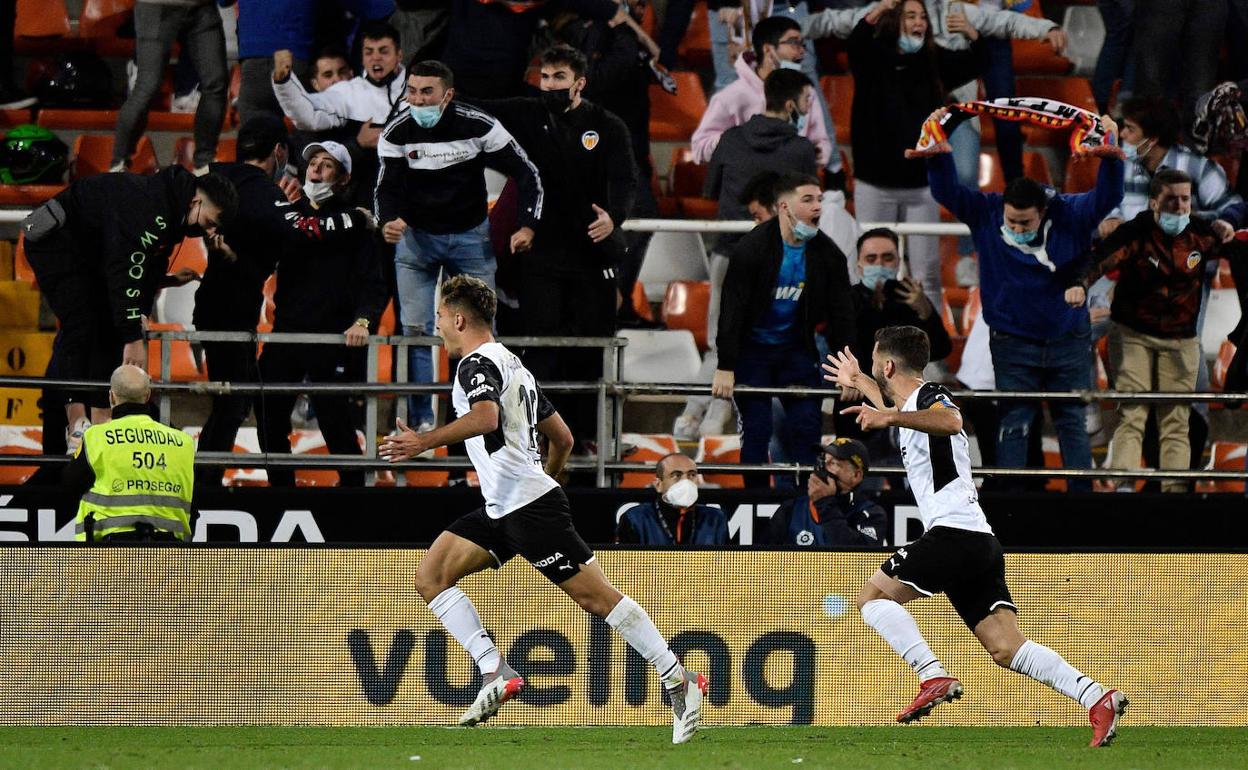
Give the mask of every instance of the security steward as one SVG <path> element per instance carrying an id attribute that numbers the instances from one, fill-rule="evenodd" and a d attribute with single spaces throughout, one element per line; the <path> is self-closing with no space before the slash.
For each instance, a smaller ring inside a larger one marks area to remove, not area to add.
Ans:
<path id="1" fill-rule="evenodd" d="M 126 363 L 112 371 L 108 396 L 114 419 L 87 429 L 75 457 L 64 473 L 62 484 L 83 492 L 76 519 L 75 540 L 88 543 L 119 542 L 189 541 L 191 537 L 189 518 L 193 493 L 195 444 L 190 435 L 153 420 L 149 408 L 150 379 L 145 370 Z"/>
<path id="2" fill-rule="evenodd" d="M 682 453 L 672 453 L 660 459 L 656 465 L 653 486 L 656 493 L 656 501 L 638 504 L 624 512 L 617 525 L 616 542 L 649 545 L 691 545 L 722 546 L 728 543 L 727 518 L 719 507 L 697 504 L 699 472 L 693 460 Z"/>
<path id="3" fill-rule="evenodd" d="M 522 334 L 536 336 L 613 336 L 618 298 L 616 273 L 627 248 L 620 226 L 632 208 L 639 182 L 628 129 L 618 116 L 580 96 L 586 87 L 587 61 L 581 52 L 567 45 L 556 45 L 540 55 L 541 97 L 476 101 L 497 118 L 519 142 L 537 167 L 547 198 L 531 249 L 521 255 L 518 288 Z M 592 380 L 601 377 L 601 350 L 536 348 L 525 351 L 525 364 L 539 381 Z M 562 397 L 564 405 L 556 404 L 577 437 L 593 435 L 597 403 L 592 396 Z"/>
<path id="4" fill-rule="evenodd" d="M 809 476 L 806 494 L 783 503 L 773 516 L 763 543 L 778 545 L 845 547 L 849 546 L 878 547 L 886 545 L 887 514 L 874 498 L 861 492 L 859 488 L 869 468 L 870 458 L 866 447 L 860 440 L 841 437 L 820 448 L 814 472 Z"/>

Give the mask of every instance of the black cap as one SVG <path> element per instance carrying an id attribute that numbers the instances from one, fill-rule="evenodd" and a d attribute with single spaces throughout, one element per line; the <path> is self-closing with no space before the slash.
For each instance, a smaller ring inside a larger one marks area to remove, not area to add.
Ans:
<path id="1" fill-rule="evenodd" d="M 869 469 L 870 459 L 867 447 L 860 440 L 849 438 L 837 438 L 822 448 L 823 452 L 839 459 L 852 461 L 865 474 Z"/>
<path id="2" fill-rule="evenodd" d="M 240 128 L 237 135 L 237 150 L 239 159 L 243 160 L 259 156 L 267 157 L 275 144 L 289 144 L 289 133 L 283 119 L 270 115 L 260 115 L 248 119 Z"/>

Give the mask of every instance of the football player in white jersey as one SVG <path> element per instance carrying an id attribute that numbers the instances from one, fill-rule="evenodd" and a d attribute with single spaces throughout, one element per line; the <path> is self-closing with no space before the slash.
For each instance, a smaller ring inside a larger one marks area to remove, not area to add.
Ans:
<path id="1" fill-rule="evenodd" d="M 942 591 L 997 665 L 1030 676 L 1087 707 L 1094 733 L 1090 746 L 1107 746 L 1115 736 L 1118 718 L 1129 703 L 1120 690 L 1106 690 L 1066 662 L 1058 653 L 1021 635 L 1016 608 L 1006 583 L 1003 552 L 979 505 L 961 415 L 946 387 L 924 381 L 921 375 L 929 357 L 929 341 L 924 331 L 912 326 L 894 326 L 876 332 L 871 377 L 863 373 L 849 348 L 827 359 L 825 379 L 860 391 L 872 403 L 845 408 L 864 430 L 898 427 L 904 467 L 926 530 L 918 540 L 897 550 L 869 579 L 856 601 L 865 622 L 880 634 L 920 677 L 920 694 L 897 717 L 897 722 L 912 722 L 928 714 L 938 704 L 961 697 L 963 688 L 932 652 L 904 604 Z"/>
<path id="2" fill-rule="evenodd" d="M 671 699 L 673 711 L 673 743 L 685 743 L 696 731 L 708 682 L 705 676 L 685 670 L 644 609 L 613 587 L 574 528 L 567 498 L 554 478 L 562 469 L 574 443 L 571 432 L 517 357 L 493 339 L 492 330 L 497 304 L 496 295 L 482 280 L 461 274 L 443 284 L 436 328 L 450 356 L 460 358 L 451 395 L 458 419 L 430 432 L 418 433 L 399 422 L 400 433 L 384 441 L 379 456 L 394 462 L 414 457 L 432 448 L 463 441 L 480 480 L 485 506 L 456 520 L 438 537 L 418 566 L 415 583 L 417 591 L 453 637 L 465 648 L 479 667 L 484 683 L 474 703 L 458 720 L 465 726 L 485 721 L 526 686 L 523 677 L 508 665 L 483 627 L 474 605 L 456 584 L 464 577 L 490 567 L 497 568 L 518 553 L 587 611 L 602 618 L 655 668 Z M 549 439 L 548 457 L 543 469 L 538 434 Z"/>

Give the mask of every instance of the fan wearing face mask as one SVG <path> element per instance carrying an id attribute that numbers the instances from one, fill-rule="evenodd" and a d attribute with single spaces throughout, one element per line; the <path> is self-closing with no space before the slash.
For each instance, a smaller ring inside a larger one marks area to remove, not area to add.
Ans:
<path id="1" fill-rule="evenodd" d="M 1064 391 L 1089 389 L 1092 385 L 1090 322 L 1088 309 L 1069 307 L 1063 296 L 1089 247 L 1098 223 L 1122 200 L 1124 163 L 1119 154 L 1102 157 L 1094 190 L 1077 194 L 1060 194 L 1024 176 L 1009 183 L 1003 194 L 981 192 L 960 184 L 946 141 L 928 162 L 928 178 L 934 198 L 969 227 L 979 258 L 982 315 L 991 330 L 990 349 L 997 388 L 1010 391 Z M 997 463 L 1004 467 L 1023 467 L 1027 464 L 1029 434 L 1040 406 L 1036 402 L 1002 401 Z M 1057 432 L 1064 468 L 1091 468 L 1091 452 L 1082 403 L 1048 403 Z M 1101 120 L 1112 141 L 1117 136 L 1117 125 L 1108 115 Z M 1067 487 L 1083 491 L 1091 489 L 1087 480 L 1071 479 Z M 929 117 L 938 119 L 944 115 L 943 107 Z"/>
<path id="2" fill-rule="evenodd" d="M 806 493 L 783 503 L 773 516 L 763 540 L 765 544 L 784 545 L 840 547 L 880 547 L 886 545 L 888 515 L 873 496 L 864 493 L 861 487 L 871 461 L 867 447 L 857 439 L 839 437 L 820 449 L 813 473 L 808 477 Z"/>
<path id="3" fill-rule="evenodd" d="M 1091 252 L 1087 268 L 1073 281 L 1064 298 L 1073 307 L 1083 307 L 1087 288 L 1105 273 L 1117 270 L 1119 277 L 1111 306 L 1110 357 L 1115 373 L 1115 389 L 1130 392 L 1192 392 L 1196 387 L 1201 354 L 1197 326 L 1206 263 L 1224 256 L 1243 260 L 1242 251 L 1224 246 L 1210 222 L 1192 217 L 1194 184 L 1191 177 L 1178 169 L 1162 169 L 1151 178 L 1148 209 L 1120 226 Z M 1188 469 L 1191 462 L 1188 403 L 1155 404 L 1160 435 L 1160 467 L 1164 469 Z M 1150 405 L 1125 402 L 1119 404 L 1120 419 L 1110 445 L 1114 468 L 1137 469 Z M 1161 479 L 1162 492 L 1187 492 L 1188 481 Z"/>
<path id="4" fill-rule="evenodd" d="M 712 396 L 733 400 L 736 385 L 778 388 L 790 386 L 819 387 L 815 333 L 822 333 L 831 349 L 838 350 L 856 341 L 852 299 L 845 255 L 817 226 L 822 208 L 819 180 L 796 174 L 785 174 L 776 182 L 776 217 L 756 228 L 735 244 L 721 294 L 717 333 L 718 364 L 712 382 Z M 789 457 L 802 464 L 812 464 L 821 431 L 820 398 L 781 397 L 786 419 Z M 772 396 L 738 394 L 735 398 L 742 424 L 741 463 L 766 463 L 772 430 Z M 747 484 L 765 486 L 766 476 L 746 477 Z"/>
<path id="5" fill-rule="evenodd" d="M 696 465 L 692 459 L 680 453 L 673 453 L 659 460 L 655 467 L 655 478 L 652 484 L 657 499 L 633 506 L 624 512 L 617 523 L 616 543 L 648 545 L 689 545 L 722 546 L 728 543 L 727 517 L 719 507 L 697 504 L 700 476 Z"/>

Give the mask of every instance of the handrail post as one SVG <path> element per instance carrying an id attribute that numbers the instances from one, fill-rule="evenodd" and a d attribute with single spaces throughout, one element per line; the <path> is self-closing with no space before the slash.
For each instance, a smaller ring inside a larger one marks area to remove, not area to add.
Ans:
<path id="1" fill-rule="evenodd" d="M 409 383 L 409 358 L 410 346 L 404 333 L 395 347 L 395 381 L 399 383 Z M 395 394 L 395 414 L 397 419 L 401 419 L 405 424 L 409 421 L 408 404 L 409 394 Z M 395 470 L 395 486 L 406 486 L 406 472 L 399 470 Z"/>
<path id="2" fill-rule="evenodd" d="M 606 401 L 607 395 L 607 388 L 606 381 L 609 363 L 607 355 L 610 351 L 610 345 L 603 347 L 603 368 L 598 382 L 597 401 L 597 423 L 596 438 L 597 442 L 596 463 L 596 487 L 601 488 L 606 487 L 606 473 L 605 469 L 608 434 Z"/>
<path id="3" fill-rule="evenodd" d="M 366 395 L 365 426 L 365 456 L 371 459 L 377 458 L 377 435 L 378 421 L 377 394 L 370 391 Z M 378 348 L 377 337 L 370 335 L 367 348 L 366 381 L 379 381 L 374 379 L 378 372 Z M 365 473 L 365 486 L 375 486 L 376 478 L 376 471 L 371 470 Z"/>
<path id="4" fill-rule="evenodd" d="M 161 352 L 160 378 L 162 383 L 171 382 L 171 372 L 172 368 L 171 355 L 172 340 L 168 336 L 161 335 L 159 348 Z M 172 397 L 170 391 L 162 388 L 159 403 L 159 422 L 168 425 L 171 421 L 171 401 Z"/>

